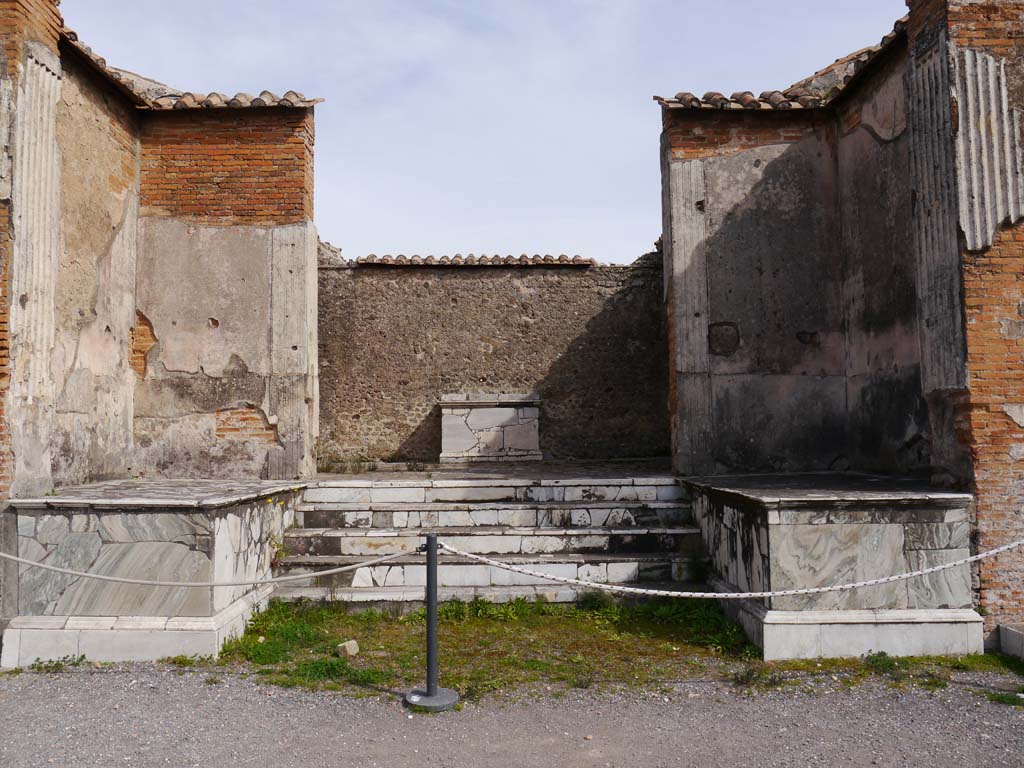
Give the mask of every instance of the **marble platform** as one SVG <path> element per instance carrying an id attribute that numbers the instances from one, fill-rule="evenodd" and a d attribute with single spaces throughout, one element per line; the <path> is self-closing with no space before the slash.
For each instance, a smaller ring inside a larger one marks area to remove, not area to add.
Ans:
<path id="1" fill-rule="evenodd" d="M 755 475 L 684 479 L 683 484 L 692 492 L 693 514 L 713 566 L 712 586 L 716 591 L 755 592 L 828 586 L 906 573 L 970 556 L 969 494 L 944 492 L 908 479 L 850 473 L 816 473 L 795 475 Z M 916 578 L 848 591 L 755 600 L 721 601 L 724 608 L 742 624 L 751 640 L 762 647 L 766 659 L 857 656 L 883 650 L 893 655 L 952 654 L 982 652 L 982 619 L 973 609 L 970 568 L 965 566 Z"/>
<path id="2" fill-rule="evenodd" d="M 440 403 L 442 419 L 442 450 L 439 461 L 444 464 L 462 464 L 475 462 L 538 461 L 542 459 L 539 442 L 539 397 L 534 394 L 459 393 L 442 395 Z"/>
<path id="3" fill-rule="evenodd" d="M 149 481 L 125 480 L 62 489 L 53 495 L 32 499 L 14 499 L 3 514 L 16 516 L 19 557 L 77 571 L 138 579 L 191 582 L 213 582 L 268 578 L 286 532 L 291 525 L 304 483 L 209 481 L 205 480 Z M 39 659 L 83 655 L 94 661 L 146 660 L 181 654 L 216 655 L 225 639 L 242 632 L 250 615 L 264 605 L 273 590 L 267 587 L 150 587 L 103 582 L 19 565 L 16 602 L 18 613 L 4 628 L 0 667 L 20 667 Z"/>

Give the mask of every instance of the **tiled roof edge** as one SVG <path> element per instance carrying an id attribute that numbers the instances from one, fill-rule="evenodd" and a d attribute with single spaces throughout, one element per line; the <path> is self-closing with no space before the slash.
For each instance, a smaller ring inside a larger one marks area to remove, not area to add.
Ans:
<path id="1" fill-rule="evenodd" d="M 770 110 L 809 109 L 825 107 L 845 91 L 848 85 L 855 80 L 865 67 L 897 41 L 903 38 L 908 17 L 904 16 L 895 23 L 893 31 L 884 36 L 879 44 L 855 52 L 836 60 L 833 64 L 798 82 L 783 91 L 775 90 L 762 92 L 758 97 L 749 91 L 737 92 L 729 96 L 716 92 L 709 92 L 700 97 L 692 93 L 683 91 L 670 98 L 654 96 L 654 100 L 666 109 Z"/>
<path id="2" fill-rule="evenodd" d="M 475 267 L 529 266 L 542 267 L 585 267 L 599 266 L 595 260 L 578 256 L 554 255 L 491 255 L 457 254 L 453 256 L 386 255 L 380 256 L 373 254 L 358 258 L 353 262 L 348 263 L 356 266 L 415 267 L 446 266 Z"/>
<path id="3" fill-rule="evenodd" d="M 97 71 L 108 79 L 139 108 L 157 111 L 164 110 L 271 107 L 310 108 L 324 101 L 319 98 L 310 99 L 291 89 L 281 96 L 266 90 L 255 96 L 241 92 L 231 96 L 215 92 L 206 94 L 176 91 L 167 86 L 165 91 L 143 91 L 136 80 L 123 70 L 109 66 L 105 60 L 80 41 L 73 30 L 64 27 L 62 34 L 65 41 L 89 61 Z"/>

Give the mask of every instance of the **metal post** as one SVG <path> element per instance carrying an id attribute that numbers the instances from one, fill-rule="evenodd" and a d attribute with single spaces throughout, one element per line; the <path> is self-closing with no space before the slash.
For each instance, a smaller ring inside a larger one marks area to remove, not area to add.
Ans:
<path id="1" fill-rule="evenodd" d="M 426 690 L 416 689 L 404 696 L 406 704 L 425 711 L 438 712 L 451 709 L 460 701 L 457 692 L 451 689 L 440 688 L 438 684 L 438 655 L 437 636 L 438 586 L 437 563 L 438 554 L 437 533 L 426 534 L 426 586 L 425 591 L 426 613 Z"/>

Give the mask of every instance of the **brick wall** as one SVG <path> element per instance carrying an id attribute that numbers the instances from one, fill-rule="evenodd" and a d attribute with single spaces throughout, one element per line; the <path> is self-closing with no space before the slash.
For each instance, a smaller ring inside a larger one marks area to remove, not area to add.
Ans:
<path id="1" fill-rule="evenodd" d="M 21 57 L 24 39 L 28 39 L 42 43 L 55 51 L 63 24 L 58 8 L 58 0 L 1 0 L 0 5 L 0 40 L 5 58 L 7 76 L 15 78 Z"/>
<path id="2" fill-rule="evenodd" d="M 263 411 L 255 406 L 237 408 L 221 410 L 216 413 L 215 436 L 220 439 L 237 440 L 253 440 L 264 443 L 273 444 L 277 442 L 278 436 L 276 428 L 269 423 Z"/>
<path id="3" fill-rule="evenodd" d="M 967 321 L 969 393 L 961 435 L 969 444 L 974 465 L 977 521 L 977 548 L 984 551 L 1024 536 L 1024 406 L 1024 355 L 1024 226 L 1001 230 L 993 247 L 980 254 L 965 254 L 963 271 Z M 1024 622 L 1024 552 L 1019 550 L 980 563 L 980 601 L 991 613 L 989 624 Z"/>
<path id="4" fill-rule="evenodd" d="M 136 310 L 136 321 L 131 330 L 129 349 L 129 364 L 133 371 L 141 378 L 145 378 L 147 367 L 147 353 L 158 343 L 150 320 L 140 311 Z"/>
<path id="5" fill-rule="evenodd" d="M 1024 537 L 1024 222 L 1000 228 L 990 247 L 976 253 L 961 251 L 966 316 L 968 392 L 960 408 L 959 435 L 971 452 L 975 498 L 977 549 L 984 550 Z M 1011 108 L 1024 109 L 1024 1 L 983 2 L 948 0 L 946 30 L 953 48 L 984 51 L 1000 58 L 1006 67 L 1008 97 Z M 1024 552 L 1017 551 L 980 563 L 978 570 L 980 603 L 987 610 L 986 625 L 989 630 L 1000 624 L 1024 621 Z"/>
<path id="6" fill-rule="evenodd" d="M 243 224 L 264 225 L 300 223 L 313 217 L 313 110 L 265 108 L 200 112 L 194 110 L 149 114 L 142 127 L 141 191 L 141 215 L 199 219 L 208 224 Z"/>
<path id="7" fill-rule="evenodd" d="M 950 3 L 947 22 L 951 36 L 958 45 L 987 51 L 995 55 L 1009 58 L 1019 56 L 1019 50 L 1024 44 L 1024 2 L 1003 1 L 997 2 Z M 942 4 L 933 2 L 934 6 Z"/>
<path id="8" fill-rule="evenodd" d="M 760 111 L 756 114 L 741 112 L 704 111 L 687 109 L 664 110 L 664 123 L 665 137 L 673 159 L 692 159 L 725 156 L 764 146 L 797 142 L 814 133 L 815 119 L 810 113 L 774 112 Z"/>

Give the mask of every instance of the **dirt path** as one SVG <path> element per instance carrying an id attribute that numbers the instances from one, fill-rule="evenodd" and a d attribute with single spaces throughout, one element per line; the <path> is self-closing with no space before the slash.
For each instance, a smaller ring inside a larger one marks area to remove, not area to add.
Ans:
<path id="1" fill-rule="evenodd" d="M 1019 766 L 1024 764 L 1024 709 L 994 704 L 957 683 L 941 690 L 896 689 L 876 680 L 845 690 L 824 679 L 809 686 L 754 693 L 723 683 L 704 682 L 681 684 L 668 693 L 574 691 L 465 705 L 461 712 L 411 716 L 394 700 L 386 697 L 348 698 L 332 694 L 270 687 L 232 675 L 211 679 L 211 673 L 141 666 L 111 670 L 78 669 L 58 674 L 25 673 L 0 678 L 0 764 L 6 768 L 25 766 L 260 766 L 278 768 L 327 766 L 382 767 L 463 766 L 478 768 L 601 766 L 692 766 L 699 768 L 755 766 Z"/>

